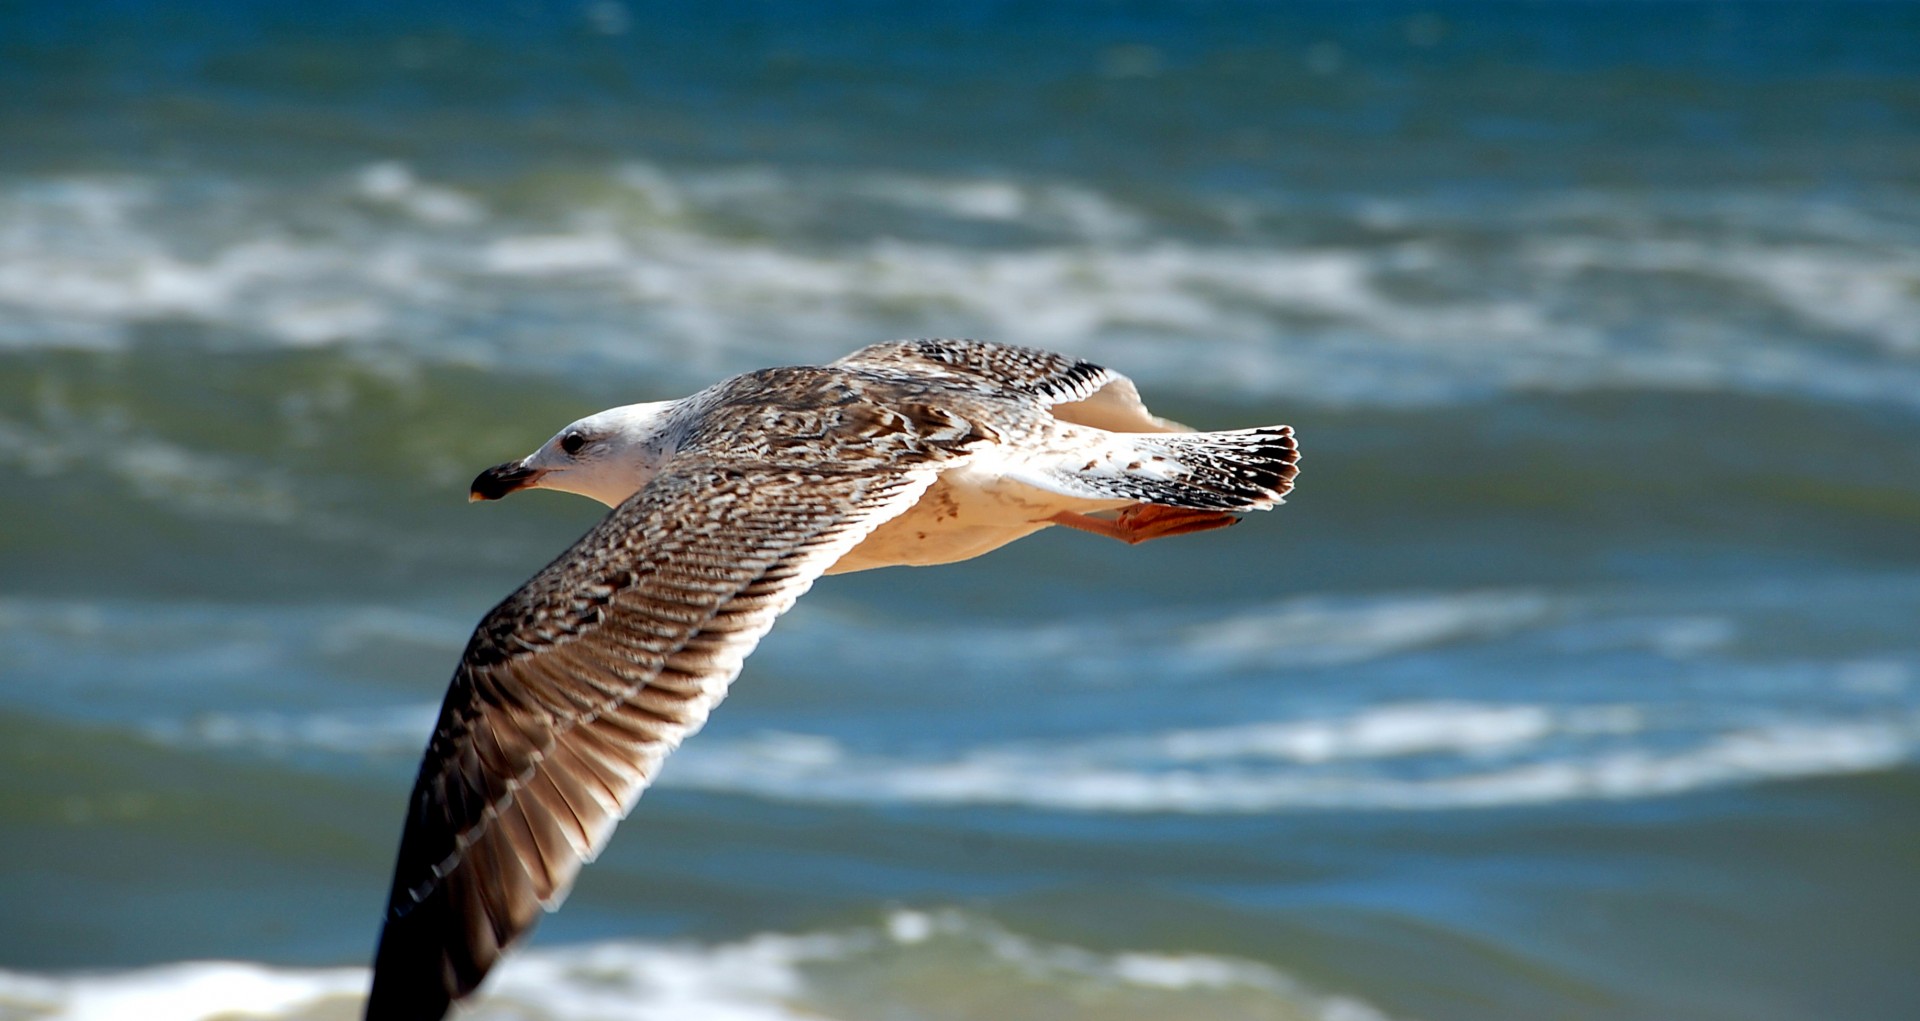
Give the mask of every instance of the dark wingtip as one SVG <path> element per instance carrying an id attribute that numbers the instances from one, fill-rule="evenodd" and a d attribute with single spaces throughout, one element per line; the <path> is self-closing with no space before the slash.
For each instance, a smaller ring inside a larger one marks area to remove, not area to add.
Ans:
<path id="1" fill-rule="evenodd" d="M 409 819 L 396 869 L 396 886 L 380 936 L 364 1018 L 368 1021 L 441 1021 L 455 1004 L 474 993 L 507 950 L 531 933 L 543 908 L 517 859 L 500 860 L 485 840 L 467 848 L 467 857 L 427 887 L 413 892 L 400 885 L 401 878 L 430 872 L 424 862 L 443 860 L 454 839 L 451 831 Z"/>
<path id="2" fill-rule="evenodd" d="M 448 988 L 447 973 L 439 947 L 408 926 L 389 923 L 383 930 L 374 967 L 371 989 L 364 1010 L 364 1021 L 441 1021 L 451 1008 L 455 993 Z"/>

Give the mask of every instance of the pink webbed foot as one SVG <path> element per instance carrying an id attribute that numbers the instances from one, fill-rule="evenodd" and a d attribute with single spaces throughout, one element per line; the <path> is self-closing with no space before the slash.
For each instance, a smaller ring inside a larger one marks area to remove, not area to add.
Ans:
<path id="1" fill-rule="evenodd" d="M 1112 520 L 1071 512 L 1061 512 L 1048 519 L 1055 523 L 1134 544 L 1160 538 L 1227 527 L 1238 522 L 1240 517 L 1226 512 L 1185 509 L 1152 504 L 1137 504 L 1121 509 Z"/>

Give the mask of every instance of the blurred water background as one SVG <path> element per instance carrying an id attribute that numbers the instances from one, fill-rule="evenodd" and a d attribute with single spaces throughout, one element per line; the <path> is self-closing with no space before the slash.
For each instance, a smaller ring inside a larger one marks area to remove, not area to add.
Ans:
<path id="1" fill-rule="evenodd" d="M 0 4 L 0 803 L 0 1018 L 346 1018 L 356 1010 L 416 758 L 455 657 L 477 617 L 596 519 L 595 505 L 551 493 L 469 508 L 465 482 L 585 413 L 900 336 L 967 335 L 1071 351 L 1131 373 L 1157 412 L 1208 428 L 1291 421 L 1307 455 L 1295 501 L 1233 530 L 1134 548 L 1053 532 L 968 564 L 827 579 L 774 631 L 725 703 L 471 1016 L 549 1019 L 1662 1019 L 1911 1019 L 1920 983 L 1920 7 L 1889 3 L 773 3 L 89 2 Z"/>

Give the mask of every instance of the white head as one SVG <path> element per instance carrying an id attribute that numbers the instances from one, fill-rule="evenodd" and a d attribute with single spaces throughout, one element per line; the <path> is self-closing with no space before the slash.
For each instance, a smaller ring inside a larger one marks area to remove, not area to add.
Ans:
<path id="1" fill-rule="evenodd" d="M 494 500 L 523 489 L 546 488 L 583 495 L 615 507 L 646 485 L 672 450 L 665 414 L 678 402 L 669 401 L 637 404 L 610 409 L 571 423 L 528 457 L 491 467 L 475 478 L 470 489 L 470 500 Z"/>

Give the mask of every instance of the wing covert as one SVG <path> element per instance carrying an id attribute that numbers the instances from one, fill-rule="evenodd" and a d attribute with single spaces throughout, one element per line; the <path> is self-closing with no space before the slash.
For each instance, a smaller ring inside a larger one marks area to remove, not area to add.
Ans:
<path id="1" fill-rule="evenodd" d="M 966 339 L 921 339 L 880 343 L 865 347 L 835 361 L 834 366 L 935 377 L 951 384 L 979 386 L 993 393 L 1014 392 L 1032 397 L 1049 406 L 1054 417 L 1067 422 L 1122 432 L 1190 432 L 1191 428 L 1153 415 L 1144 407 L 1135 385 L 1128 377 L 1099 365 L 1045 350 Z"/>

